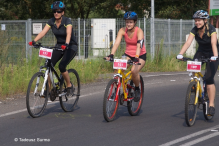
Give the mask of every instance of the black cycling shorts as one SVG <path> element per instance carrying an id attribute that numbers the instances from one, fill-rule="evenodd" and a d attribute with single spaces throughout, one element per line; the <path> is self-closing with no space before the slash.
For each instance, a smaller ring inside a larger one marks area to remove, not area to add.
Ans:
<path id="1" fill-rule="evenodd" d="M 212 62 L 207 62 L 206 65 L 206 72 L 205 77 L 206 83 L 207 85 L 214 84 L 214 77 L 217 71 L 218 67 L 218 61 L 210 61 Z M 207 58 L 211 58 L 211 56 L 214 56 L 212 52 L 196 52 L 196 54 L 194 56 L 193 60 L 197 59 L 201 59 L 202 57 Z"/>
<path id="2" fill-rule="evenodd" d="M 61 73 L 66 72 L 66 67 L 72 60 L 76 55 L 77 53 L 78 52 L 74 50 L 77 50 L 77 46 L 75 45 L 71 46 L 72 47 L 76 47 L 76 48 L 72 49 L 74 48 L 70 48 L 62 52 L 63 51 L 53 50 L 53 52 L 52 56 L 51 61 L 53 65 L 54 66 L 55 66 L 57 62 L 61 59 L 60 63 L 59 64 L 59 69 Z"/>
<path id="3" fill-rule="evenodd" d="M 142 60 L 146 61 L 146 55 L 147 53 L 144 54 L 139 56 L 139 58 L 144 59 Z M 128 55 L 125 53 L 123 53 L 133 61 L 135 57 L 132 57 Z"/>

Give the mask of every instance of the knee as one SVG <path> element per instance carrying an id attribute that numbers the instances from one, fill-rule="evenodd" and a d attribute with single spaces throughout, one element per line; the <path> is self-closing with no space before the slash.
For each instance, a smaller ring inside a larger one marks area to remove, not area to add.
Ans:
<path id="1" fill-rule="evenodd" d="M 138 74 L 138 70 L 137 69 L 133 69 L 131 70 L 132 76 L 137 76 Z"/>
<path id="2" fill-rule="evenodd" d="M 66 66 L 64 66 L 64 65 L 60 63 L 59 65 L 59 69 L 61 73 L 66 72 Z"/>

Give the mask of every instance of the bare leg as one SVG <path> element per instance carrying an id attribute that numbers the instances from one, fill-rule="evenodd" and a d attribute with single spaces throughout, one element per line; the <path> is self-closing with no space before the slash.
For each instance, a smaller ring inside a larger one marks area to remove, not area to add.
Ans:
<path id="1" fill-rule="evenodd" d="M 71 87 L 72 86 L 70 82 L 70 78 L 68 72 L 68 71 L 61 73 L 67 84 L 67 87 Z"/>
<path id="2" fill-rule="evenodd" d="M 140 80 L 139 71 L 144 67 L 145 63 L 146 62 L 142 59 L 139 59 L 139 63 L 141 63 L 141 65 L 133 65 L 131 69 L 132 75 L 132 79 L 136 87 L 140 86 L 139 85 Z"/>
<path id="3" fill-rule="evenodd" d="M 216 89 L 214 84 L 209 84 L 211 85 L 207 85 L 207 91 L 209 99 L 209 107 L 212 106 L 214 107 L 214 102 Z"/>

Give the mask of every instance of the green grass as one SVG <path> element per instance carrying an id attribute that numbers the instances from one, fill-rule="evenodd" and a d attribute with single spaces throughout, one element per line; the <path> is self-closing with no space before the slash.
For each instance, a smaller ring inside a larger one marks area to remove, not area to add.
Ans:
<path id="1" fill-rule="evenodd" d="M 33 56 L 27 60 L 25 58 L 21 58 L 22 53 L 17 55 L 21 57 L 19 57 L 16 63 L 11 63 L 1 62 L 0 79 L 0 99 L 4 99 L 6 96 L 21 93 L 25 94 L 27 89 L 28 84 L 31 78 L 35 73 L 39 71 L 39 67 L 45 63 L 45 59 L 38 57 L 38 50 L 32 49 Z M 93 82 L 100 77 L 101 73 L 103 78 L 105 73 L 113 73 L 114 71 L 112 68 L 112 63 L 104 61 L 103 56 L 98 58 L 92 59 L 81 60 L 73 59 L 71 63 L 69 64 L 67 68 L 72 68 L 76 69 L 80 77 L 81 84 L 90 83 L 88 82 Z M 147 58 L 146 63 L 141 72 L 160 72 L 181 71 L 186 71 L 186 63 L 179 62 L 175 59 L 176 55 L 174 54 L 167 56 L 162 56 L 162 48 L 158 48 L 156 51 L 154 60 L 151 59 L 150 54 L 147 54 Z M 114 57 L 120 58 L 124 52 L 124 48 L 119 47 Z M 1 59 L 4 60 L 3 55 Z M 58 72 L 57 64 L 56 69 Z"/>
<path id="2" fill-rule="evenodd" d="M 32 59 L 27 62 L 26 59 L 19 60 L 17 64 L 2 65 L 0 75 L 1 73 L 0 82 L 0 97 L 6 97 L 4 96 L 20 93 L 25 93 L 29 82 L 34 73 L 36 73 L 39 69 L 40 65 L 43 65 L 44 61 L 44 59 L 38 57 L 38 53 L 33 51 L 33 55 Z M 79 74 L 80 78 L 81 84 L 92 82 L 99 78 L 99 75 L 102 74 L 113 72 L 112 65 L 112 63 L 106 62 L 102 58 L 100 58 L 95 59 L 79 60 L 74 59 L 68 66 L 68 68 L 72 68 L 76 69 Z M 186 67 L 186 63 L 179 62 L 175 59 L 175 55 L 170 56 L 166 57 L 159 57 L 161 58 L 156 57 L 152 62 L 149 54 L 147 55 L 148 59 L 146 62 L 145 67 L 141 70 L 144 72 L 150 72 L 181 71 L 185 71 Z"/>

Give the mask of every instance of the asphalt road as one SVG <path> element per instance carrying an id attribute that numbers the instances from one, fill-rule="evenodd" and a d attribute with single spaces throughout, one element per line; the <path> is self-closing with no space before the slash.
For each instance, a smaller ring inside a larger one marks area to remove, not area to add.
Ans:
<path id="1" fill-rule="evenodd" d="M 19 99 L 8 99 L 8 101 L 0 103 L 0 146 L 25 145 L 47 145 L 58 146 L 62 145 L 85 146 L 121 146 L 126 145 L 143 146 L 175 146 L 184 145 L 182 146 L 196 145 L 203 146 L 207 145 L 212 146 L 219 146 L 219 111 L 217 104 L 218 100 L 216 98 L 216 113 L 214 119 L 211 121 L 205 121 L 202 110 L 198 110 L 198 113 L 195 125 L 192 127 L 187 127 L 184 118 L 184 107 L 185 97 L 189 79 L 188 72 L 181 72 L 179 73 L 142 73 L 145 85 L 144 101 L 139 116 L 130 116 L 126 106 L 120 106 L 117 114 L 117 118 L 112 122 L 106 122 L 103 117 L 102 111 L 103 105 L 103 96 L 107 81 L 101 81 L 87 85 L 82 86 L 81 95 L 77 108 L 73 112 L 65 113 L 61 108 L 58 101 L 53 102 L 49 104 L 41 117 L 32 119 L 28 114 L 25 104 L 25 98 L 23 97 Z M 215 77 L 217 86 L 219 82 L 218 72 Z M 217 87 L 217 98 L 219 95 L 219 85 Z"/>

